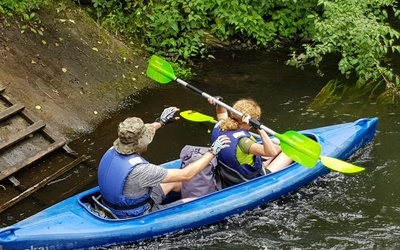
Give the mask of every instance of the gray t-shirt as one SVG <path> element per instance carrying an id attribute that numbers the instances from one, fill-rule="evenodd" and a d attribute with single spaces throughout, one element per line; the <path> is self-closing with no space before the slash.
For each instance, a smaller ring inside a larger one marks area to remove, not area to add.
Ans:
<path id="1" fill-rule="evenodd" d="M 148 164 L 141 164 L 136 166 L 129 175 L 127 179 L 124 187 L 123 194 L 129 197 L 136 198 L 140 197 L 148 193 L 150 187 L 155 187 L 159 186 L 162 180 L 167 176 L 168 170 L 159 166 L 150 163 Z"/>

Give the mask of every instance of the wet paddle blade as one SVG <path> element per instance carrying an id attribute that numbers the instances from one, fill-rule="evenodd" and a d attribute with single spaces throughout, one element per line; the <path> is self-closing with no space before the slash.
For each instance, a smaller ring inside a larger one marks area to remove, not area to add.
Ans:
<path id="1" fill-rule="evenodd" d="M 187 120 L 195 122 L 210 122 L 214 123 L 214 118 L 210 116 L 205 115 L 196 111 L 190 110 L 186 110 L 188 111 L 184 111 L 180 112 L 180 116 Z"/>
<path id="2" fill-rule="evenodd" d="M 321 161 L 323 165 L 335 171 L 337 171 L 343 173 L 357 173 L 365 170 L 365 168 L 354 165 L 335 158 L 328 157 L 324 156 L 320 156 Z"/>
<path id="3" fill-rule="evenodd" d="M 298 132 L 294 131 L 288 131 L 283 134 L 276 133 L 275 135 L 280 141 L 281 148 L 284 153 L 290 158 L 304 166 L 311 168 L 315 166 L 319 158 L 322 149 L 320 144 L 308 137 Z"/>
<path id="4" fill-rule="evenodd" d="M 176 79 L 172 66 L 166 61 L 160 57 L 153 55 L 150 60 L 148 66 L 146 73 L 148 77 L 162 84 L 166 84 Z"/>

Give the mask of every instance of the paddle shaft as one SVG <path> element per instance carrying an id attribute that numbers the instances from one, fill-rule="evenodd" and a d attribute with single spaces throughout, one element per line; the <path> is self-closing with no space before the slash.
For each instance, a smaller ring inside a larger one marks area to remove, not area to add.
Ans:
<path id="1" fill-rule="evenodd" d="M 186 110 L 188 111 L 184 111 L 180 112 L 180 114 L 183 118 L 193 122 L 211 122 L 215 124 L 218 122 L 213 117 L 200 113 L 196 111 L 190 110 Z M 259 134 L 249 131 L 249 132 L 253 137 L 257 139 L 261 139 L 261 137 Z M 274 137 L 275 138 L 270 138 L 273 143 L 279 145 L 280 145 L 280 142 L 278 138 Z M 201 118 L 203 119 L 199 119 L 199 117 Z M 192 118 L 195 117 L 194 119 Z"/>
<path id="2" fill-rule="evenodd" d="M 176 77 L 175 81 L 184 86 L 190 89 L 204 97 L 208 99 L 212 98 L 215 102 L 218 105 L 225 108 L 231 112 L 234 113 L 239 116 L 243 118 L 244 114 L 238 111 L 226 104 L 214 97 L 208 94 L 193 86 L 181 79 L 177 78 Z M 277 133 L 276 132 L 263 125 L 257 120 L 253 118 L 251 118 L 249 122 L 257 127 L 259 127 L 265 131 L 269 134 L 273 136 Z"/>

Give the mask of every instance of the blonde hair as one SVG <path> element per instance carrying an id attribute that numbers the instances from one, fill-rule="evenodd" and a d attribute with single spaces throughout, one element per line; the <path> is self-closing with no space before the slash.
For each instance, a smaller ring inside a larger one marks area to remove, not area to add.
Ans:
<path id="1" fill-rule="evenodd" d="M 234 103 L 233 108 L 234 109 L 240 112 L 245 115 L 249 115 L 253 118 L 259 120 L 261 116 L 261 109 L 260 107 L 254 100 L 250 99 L 241 99 Z M 220 127 L 222 131 L 235 130 L 239 129 L 242 122 L 242 117 L 240 117 L 233 113 L 230 113 L 230 117 L 229 117 L 223 121 Z"/>

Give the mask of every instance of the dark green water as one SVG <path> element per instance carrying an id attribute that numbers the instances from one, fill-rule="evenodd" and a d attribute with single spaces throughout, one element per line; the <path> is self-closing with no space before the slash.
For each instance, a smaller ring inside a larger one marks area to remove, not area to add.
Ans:
<path id="1" fill-rule="evenodd" d="M 283 65 L 287 55 L 247 51 L 218 53 L 215 60 L 205 60 L 198 62 L 195 71 L 197 75 L 190 83 L 208 94 L 223 96 L 226 103 L 230 105 L 239 98 L 250 97 L 257 101 L 262 108 L 263 114 L 260 120 L 268 127 L 280 133 L 290 129 L 297 130 L 353 121 L 363 117 L 379 117 L 378 130 L 373 141 L 347 161 L 367 168 L 366 172 L 354 175 L 347 175 L 331 172 L 295 193 L 256 209 L 223 222 L 190 231 L 136 244 L 111 247 L 105 249 L 304 249 L 400 249 L 400 185 L 398 185 L 400 156 L 398 147 L 400 139 L 400 118 L 398 108 L 388 105 L 380 105 L 366 95 L 354 98 L 344 96 L 330 106 L 323 105 L 319 108 L 310 108 L 317 95 L 329 79 L 341 77 L 336 68 L 335 62 L 326 63 L 322 69 L 325 73 L 323 79 L 317 76 L 314 69 L 300 70 Z M 204 98 L 176 83 L 170 83 L 159 88 L 146 90 L 135 96 L 130 97 L 123 109 L 110 119 L 106 120 L 96 131 L 72 143 L 73 148 L 79 147 L 79 150 L 91 155 L 94 162 L 98 161 L 114 140 L 118 123 L 128 116 L 138 116 L 147 122 L 151 122 L 168 106 L 176 106 L 183 110 L 193 109 L 208 115 L 214 115 L 214 108 Z M 211 124 L 201 124 L 181 120 L 159 130 L 145 157 L 150 161 L 157 164 L 177 158 L 182 147 L 187 144 L 198 145 L 209 145 Z"/>

